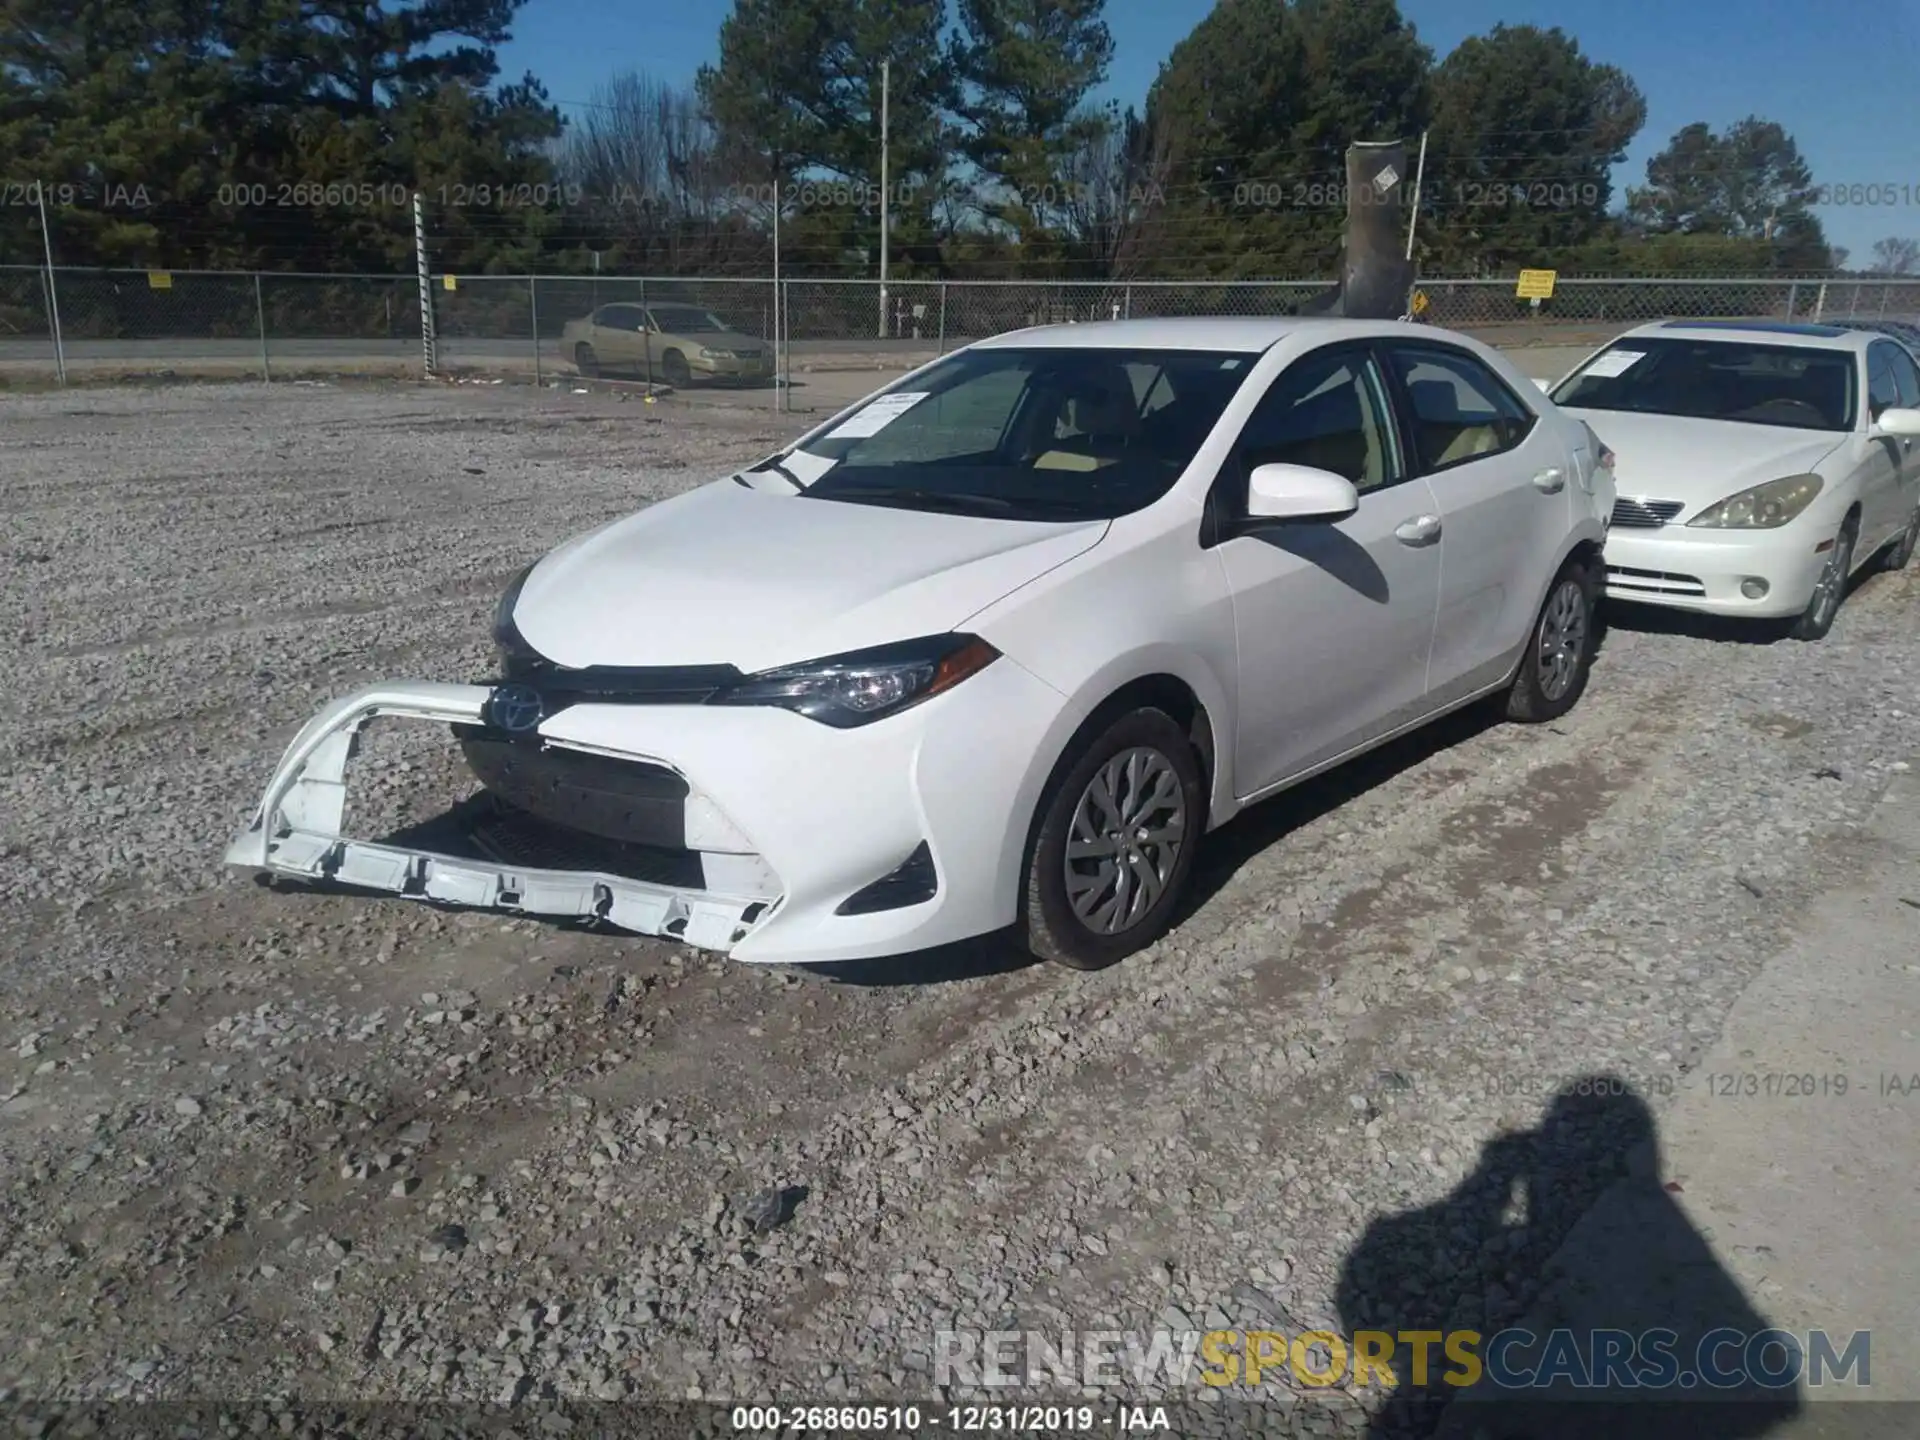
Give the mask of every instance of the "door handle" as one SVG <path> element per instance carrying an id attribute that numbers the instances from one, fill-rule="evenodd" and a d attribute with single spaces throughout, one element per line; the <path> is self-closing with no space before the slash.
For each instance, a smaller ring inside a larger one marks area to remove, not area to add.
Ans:
<path id="1" fill-rule="evenodd" d="M 1442 530 L 1442 521 L 1438 515 L 1425 514 L 1405 520 L 1394 530 L 1395 538 L 1403 543 L 1415 546 L 1427 544 L 1438 538 Z"/>
<path id="2" fill-rule="evenodd" d="M 1544 493 L 1553 494 L 1564 488 L 1565 478 L 1562 468 L 1555 467 L 1543 470 L 1534 476 L 1532 482 L 1535 487 Z"/>

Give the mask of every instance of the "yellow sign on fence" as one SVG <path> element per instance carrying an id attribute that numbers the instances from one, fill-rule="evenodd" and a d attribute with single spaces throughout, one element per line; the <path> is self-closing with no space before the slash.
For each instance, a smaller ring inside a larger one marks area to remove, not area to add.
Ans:
<path id="1" fill-rule="evenodd" d="M 148 272 L 149 287 L 154 290 L 170 290 L 172 286 L 172 278 L 169 272 Z"/>
<path id="2" fill-rule="evenodd" d="M 1416 289 L 1412 295 L 1411 313 L 1415 315 L 1424 314 L 1429 307 L 1430 302 L 1425 292 Z"/>
<path id="3" fill-rule="evenodd" d="M 1557 272 L 1553 270 L 1536 270 L 1522 270 L 1519 274 L 1515 293 L 1517 298 L 1533 300 L 1551 299 L 1554 291 Z"/>
<path id="4" fill-rule="evenodd" d="M 457 290 L 457 281 L 455 276 L 451 274 L 447 274 L 443 276 L 443 288 L 449 291 Z"/>

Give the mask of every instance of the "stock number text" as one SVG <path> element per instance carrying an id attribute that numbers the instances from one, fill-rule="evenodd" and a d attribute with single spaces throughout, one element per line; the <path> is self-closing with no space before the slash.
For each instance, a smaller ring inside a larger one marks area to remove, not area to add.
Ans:
<path id="1" fill-rule="evenodd" d="M 317 182 L 241 182 L 220 185 L 216 191 L 216 205 L 229 209 L 289 208 L 305 209 L 363 209 L 404 206 L 410 202 L 411 192 L 403 185 L 395 183 Z"/>

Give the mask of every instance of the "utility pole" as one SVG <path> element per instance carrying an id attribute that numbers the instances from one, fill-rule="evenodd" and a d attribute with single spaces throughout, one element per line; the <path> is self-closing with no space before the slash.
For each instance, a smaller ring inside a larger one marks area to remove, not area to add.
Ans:
<path id="1" fill-rule="evenodd" d="M 782 291 L 780 273 L 780 187 L 777 159 L 772 186 L 773 289 L 772 332 L 771 337 L 773 378 L 775 389 L 775 405 L 784 412 L 788 408 L 787 383 L 782 363 Z"/>
<path id="2" fill-rule="evenodd" d="M 890 62 L 883 59 L 881 79 L 881 164 L 879 278 L 879 338 L 887 337 L 888 259 L 890 244 L 889 220 L 889 116 Z"/>
<path id="3" fill-rule="evenodd" d="M 1412 207 L 1405 256 L 1408 261 L 1412 261 L 1424 175 L 1424 166 L 1427 152 L 1428 132 L 1423 131 L 1419 150 L 1413 194 Z"/>
<path id="4" fill-rule="evenodd" d="M 59 383 L 63 388 L 67 383 L 63 338 L 60 325 L 56 282 L 50 232 L 45 203 L 45 185 L 37 182 L 34 187 L 43 239 L 45 262 L 45 284 L 50 330 L 54 346 Z"/>
<path id="5" fill-rule="evenodd" d="M 423 352 L 423 372 L 426 379 L 434 379 L 437 366 L 437 341 L 425 224 L 423 195 L 416 190 L 412 198 L 417 277 L 421 315 L 421 333 Z"/>

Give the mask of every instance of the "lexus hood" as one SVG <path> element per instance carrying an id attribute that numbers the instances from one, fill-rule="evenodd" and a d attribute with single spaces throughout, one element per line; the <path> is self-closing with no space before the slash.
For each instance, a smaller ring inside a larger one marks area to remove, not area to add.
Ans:
<path id="1" fill-rule="evenodd" d="M 1585 421 L 1615 456 L 1616 493 L 1624 497 L 1682 501 L 1685 516 L 1757 484 L 1810 472 L 1852 438 L 1851 434 L 1564 406 L 1565 413 Z"/>
<path id="2" fill-rule="evenodd" d="M 687 492 L 568 542 L 541 560 L 528 575 L 512 613 L 520 635 L 536 652 L 565 667 L 733 665 L 748 673 L 957 628 L 975 613 L 1097 544 L 1109 526 L 1105 520 L 1066 523 L 957 516 L 751 489 L 728 479 Z"/>

